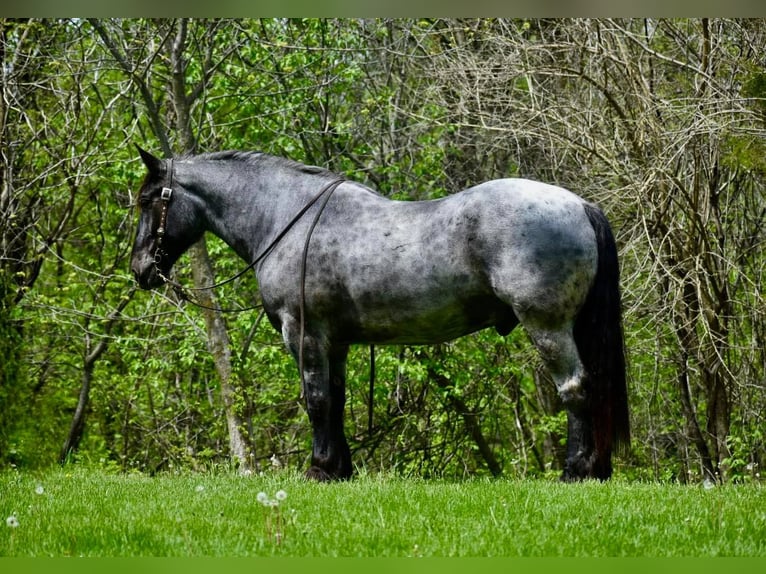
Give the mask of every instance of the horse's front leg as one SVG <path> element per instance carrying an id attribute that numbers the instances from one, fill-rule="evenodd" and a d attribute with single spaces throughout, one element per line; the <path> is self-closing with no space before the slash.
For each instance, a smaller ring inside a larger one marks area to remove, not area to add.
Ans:
<path id="1" fill-rule="evenodd" d="M 311 465 L 305 474 L 309 478 L 321 481 L 349 479 L 352 472 L 350 451 L 344 433 L 343 424 L 345 401 L 345 369 L 348 347 L 332 348 L 323 342 L 321 337 L 304 336 L 302 353 L 295 340 L 288 342 L 300 369 L 301 353 L 303 366 L 303 389 L 307 410 L 312 427 L 313 439 Z"/>
<path id="2" fill-rule="evenodd" d="M 331 348 L 329 354 L 329 394 L 328 417 L 319 434 L 328 438 L 324 441 L 317 441 L 317 426 L 312 422 L 314 429 L 314 441 L 312 459 L 312 466 L 322 469 L 329 474 L 331 479 L 349 479 L 352 474 L 351 453 L 344 432 L 344 415 L 346 398 L 345 394 L 346 386 L 346 360 L 349 350 L 347 346 Z M 306 474 L 312 478 L 311 468 Z"/>

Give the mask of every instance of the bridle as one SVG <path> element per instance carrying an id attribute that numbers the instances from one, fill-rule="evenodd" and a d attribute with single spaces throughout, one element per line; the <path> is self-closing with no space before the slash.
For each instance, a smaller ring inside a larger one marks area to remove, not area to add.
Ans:
<path id="1" fill-rule="evenodd" d="M 157 238 L 157 243 L 153 258 L 155 270 L 160 278 L 167 282 L 171 281 L 162 272 L 159 265 L 162 259 L 163 253 L 162 244 L 166 231 L 168 210 L 172 194 L 174 173 L 173 164 L 173 158 L 168 160 L 167 172 L 168 174 L 168 186 L 163 186 L 160 193 L 161 207 L 160 221 L 156 232 Z"/>

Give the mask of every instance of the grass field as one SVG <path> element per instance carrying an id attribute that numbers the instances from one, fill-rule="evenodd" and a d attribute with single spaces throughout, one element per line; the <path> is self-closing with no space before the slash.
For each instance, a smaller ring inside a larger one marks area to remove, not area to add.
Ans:
<path id="1" fill-rule="evenodd" d="M 626 483 L 618 481 L 567 485 L 545 481 L 476 480 L 459 482 L 424 481 L 383 476 L 365 476 L 341 484 L 313 484 L 287 471 L 251 478 L 222 473 L 165 476 L 113 475 L 79 469 L 61 469 L 42 474 L 0 473 L 0 556 L 100 556 L 142 556 L 431 557 L 712 557 L 766 557 L 766 488 L 758 485 L 713 487 Z M 269 507 L 257 499 L 261 491 L 273 502 L 278 491 L 286 498 Z"/>

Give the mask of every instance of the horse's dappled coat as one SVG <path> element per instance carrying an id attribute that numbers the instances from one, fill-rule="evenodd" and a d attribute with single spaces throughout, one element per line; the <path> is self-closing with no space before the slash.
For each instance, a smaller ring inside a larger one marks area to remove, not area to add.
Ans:
<path id="1" fill-rule="evenodd" d="M 608 223 L 599 209 L 563 188 L 523 179 L 496 179 L 441 199 L 426 201 L 392 201 L 354 181 L 341 182 L 329 171 L 264 154 L 230 152 L 184 157 L 167 163 L 141 151 L 149 171 L 141 191 L 141 212 L 132 259 L 133 272 L 142 288 L 158 287 L 180 255 L 207 230 L 219 236 L 245 261 L 254 263 L 265 312 L 303 368 L 304 391 L 314 436 L 310 476 L 319 479 L 348 478 L 352 471 L 350 453 L 343 431 L 346 355 L 351 344 L 425 344 L 446 341 L 489 326 L 506 335 L 520 322 L 527 331 L 551 373 L 568 412 L 569 430 L 565 479 L 610 477 L 612 448 L 629 441 L 628 418 L 616 248 Z M 173 189 L 159 258 L 156 232 L 161 188 L 170 182 L 172 173 Z M 333 186 L 324 206 L 312 205 L 300 219 L 294 219 L 318 191 Z"/>

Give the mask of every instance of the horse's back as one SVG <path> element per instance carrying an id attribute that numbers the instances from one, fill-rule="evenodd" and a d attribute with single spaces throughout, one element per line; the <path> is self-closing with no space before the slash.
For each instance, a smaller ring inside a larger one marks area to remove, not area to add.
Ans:
<path id="1" fill-rule="evenodd" d="M 422 201 L 393 201 L 350 183 L 339 187 L 312 236 L 305 286 L 307 311 L 334 332 L 332 337 L 349 342 L 424 343 L 448 340 L 492 325 L 504 333 L 535 306 L 567 314 L 581 303 L 579 290 L 586 291 L 595 269 L 595 241 L 583 207 L 583 200 L 564 189 L 528 180 L 504 179 L 487 182 L 438 200 Z M 283 302 L 297 301 L 297 285 L 274 280 L 263 291 L 281 290 Z M 300 253 L 297 243 L 292 250 L 285 246 L 285 257 L 276 252 L 274 261 L 287 266 L 287 252 Z"/>

